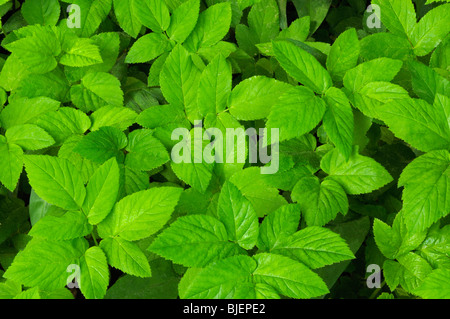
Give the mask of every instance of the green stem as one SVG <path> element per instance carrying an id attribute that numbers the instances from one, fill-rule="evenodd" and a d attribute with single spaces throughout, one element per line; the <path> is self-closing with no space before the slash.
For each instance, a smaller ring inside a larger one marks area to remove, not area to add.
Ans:
<path id="1" fill-rule="evenodd" d="M 280 13 L 280 28 L 283 30 L 287 28 L 287 16 L 286 12 L 287 0 L 278 0 L 278 2 Z"/>
<path id="2" fill-rule="evenodd" d="M 91 234 L 95 244 L 97 247 L 99 245 L 97 239 L 95 235 L 95 230 L 94 232 L 93 230 Z"/>

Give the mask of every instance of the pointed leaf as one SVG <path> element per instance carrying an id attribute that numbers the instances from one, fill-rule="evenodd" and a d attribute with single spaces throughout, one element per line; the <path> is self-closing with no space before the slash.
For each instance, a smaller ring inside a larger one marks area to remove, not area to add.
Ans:
<path id="1" fill-rule="evenodd" d="M 137 244 L 136 244 L 119 237 L 117 237 L 103 239 L 100 243 L 100 247 L 106 255 L 108 262 L 111 266 L 131 275 L 138 277 L 151 277 L 151 270 L 148 261 L 146 257 Z"/>
<path id="2" fill-rule="evenodd" d="M 64 159 L 45 155 L 26 155 L 24 160 L 26 169 L 31 186 L 39 196 L 48 202 L 67 210 L 78 210 L 82 206 L 86 193 L 86 191 L 80 174 L 70 162 Z"/>
<path id="3" fill-rule="evenodd" d="M 10 279 L 29 287 L 39 286 L 42 290 L 53 290 L 64 287 L 67 283 L 67 279 L 69 275 L 67 271 L 68 266 L 72 264 L 77 264 L 79 259 L 84 253 L 88 247 L 88 242 L 84 239 L 79 238 L 74 240 L 64 241 L 54 241 L 42 239 L 32 239 L 23 250 L 19 252 L 11 265 L 4 274 L 4 278 Z"/>
<path id="4" fill-rule="evenodd" d="M 214 261 L 238 254 L 244 251 L 236 244 L 228 241 L 228 235 L 225 226 L 220 221 L 213 217 L 205 215 L 192 215 L 188 216 L 180 217 L 158 236 L 151 245 L 149 249 L 153 252 L 176 263 L 189 267 L 203 267 Z"/>
<path id="5" fill-rule="evenodd" d="M 297 81 L 313 90 L 314 92 L 322 94 L 333 85 L 331 77 L 327 70 L 310 54 L 292 42 L 288 41 L 274 41 L 273 46 L 275 56 L 280 64 L 286 71 L 291 76 Z"/>
<path id="6" fill-rule="evenodd" d="M 392 176 L 387 172 L 385 168 L 373 159 L 362 155 L 358 154 L 358 150 L 355 146 L 353 153 L 348 161 L 336 150 L 330 151 L 322 158 L 321 167 L 329 176 L 328 178 L 334 180 L 342 186 L 347 194 L 355 195 L 356 194 L 369 193 L 384 186 L 393 180 Z"/>
<path id="7" fill-rule="evenodd" d="M 0 161 L 3 165 L 0 165 L 0 182 L 7 188 L 11 191 L 15 190 L 21 173 L 23 169 L 23 150 L 18 146 L 14 144 L 7 143 L 6 139 L 0 135 Z"/>
<path id="8" fill-rule="evenodd" d="M 169 187 L 160 187 L 138 192 L 123 198 L 116 205 L 114 209 L 98 226 L 99 235 L 104 238 L 109 237 L 120 237 L 126 240 L 133 241 L 149 237 L 161 229 L 169 220 L 174 209 L 182 192 L 181 188 Z"/>
<path id="9" fill-rule="evenodd" d="M 258 229 L 259 225 L 257 216 L 251 204 L 242 194 L 236 186 L 230 182 L 227 181 L 222 187 L 218 202 L 218 209 L 217 213 L 219 220 L 223 222 L 227 231 L 228 237 L 231 241 L 237 242 L 240 246 L 247 250 L 251 249 L 255 246 L 258 236 Z"/>
<path id="10" fill-rule="evenodd" d="M 85 253 L 80 262 L 80 272 L 79 287 L 84 296 L 88 299 L 103 299 L 109 283 L 109 271 L 106 257 L 101 248 L 97 247 L 90 247 Z"/>
<path id="11" fill-rule="evenodd" d="M 91 177 L 86 189 L 87 195 L 83 207 L 84 212 L 86 213 L 90 224 L 95 225 L 99 223 L 110 213 L 116 202 L 119 190 L 119 178 L 120 174 L 117 162 L 113 157 L 96 170 L 96 172 Z"/>

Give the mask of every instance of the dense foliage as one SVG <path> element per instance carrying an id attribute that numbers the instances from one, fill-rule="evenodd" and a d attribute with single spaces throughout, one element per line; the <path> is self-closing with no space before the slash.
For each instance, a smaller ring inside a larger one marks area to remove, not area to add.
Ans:
<path id="1" fill-rule="evenodd" d="M 0 91 L 0 298 L 423 298 L 450 298 L 450 43 L 450 1 L 413 0 L 225 0 L 0 0 L 1 30 Z M 232 129 L 267 129 L 257 136 L 259 146 L 279 162 L 276 172 L 261 174 L 271 163 L 250 159 L 250 143 L 237 139 L 234 153 L 225 161 L 217 161 L 222 146 L 202 137 L 213 127 L 226 137 Z M 194 154 L 183 153 L 184 162 L 173 159 L 173 149 L 180 145 Z M 194 149 L 216 145 L 209 159 Z M 185 140 L 173 139 L 173 131 L 185 129 Z M 238 160 L 239 150 L 245 150 L 245 162 Z M 278 141 L 271 139 L 273 130 L 279 129 Z"/>

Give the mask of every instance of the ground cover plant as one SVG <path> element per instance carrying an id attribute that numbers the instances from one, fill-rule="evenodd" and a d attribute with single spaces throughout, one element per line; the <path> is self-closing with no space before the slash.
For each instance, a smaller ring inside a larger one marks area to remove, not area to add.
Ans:
<path id="1" fill-rule="evenodd" d="M 0 0 L 1 31 L 0 84 L 0 299 L 55 298 L 183 298 L 306 298 L 450 298 L 450 43 L 450 1 L 415 0 L 123 0 Z"/>

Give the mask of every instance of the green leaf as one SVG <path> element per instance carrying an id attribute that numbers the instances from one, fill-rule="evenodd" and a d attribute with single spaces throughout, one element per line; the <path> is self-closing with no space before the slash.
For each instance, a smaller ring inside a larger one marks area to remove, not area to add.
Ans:
<path id="1" fill-rule="evenodd" d="M 335 41 L 332 46 L 326 62 L 327 69 L 332 77 L 333 80 L 338 81 L 342 81 L 344 76 L 347 71 L 355 67 L 357 64 L 360 52 L 360 46 L 358 37 L 355 29 L 351 28 L 341 33 Z"/>
<path id="2" fill-rule="evenodd" d="M 55 207 L 39 197 L 32 188 L 30 195 L 29 204 L 29 214 L 31 225 L 32 226 L 49 212 L 53 210 Z"/>
<path id="3" fill-rule="evenodd" d="M 263 2 L 261 1 L 254 4 L 251 9 L 248 15 L 248 23 L 250 31 L 253 35 L 257 43 L 262 43 L 269 42 L 275 38 L 279 33 L 280 28 L 279 17 L 279 9 L 276 1 L 272 0 L 268 0 Z"/>
<path id="4" fill-rule="evenodd" d="M 149 249 L 153 252 L 176 263 L 189 267 L 203 267 L 216 260 L 243 253 L 243 250 L 236 244 L 229 241 L 227 232 L 223 223 L 213 217 L 205 215 L 191 215 L 189 216 L 179 217 L 153 241 Z"/>
<path id="5" fill-rule="evenodd" d="M 282 206 L 273 212 L 267 215 L 261 223 L 257 245 L 258 249 L 269 251 L 276 247 L 283 239 L 295 233 L 298 228 L 300 220 L 300 206 L 297 204 L 288 204 L 283 206 Z"/>
<path id="6" fill-rule="evenodd" d="M 152 276 L 149 278 L 140 278 L 129 275 L 121 276 L 108 290 L 105 296 L 105 299 L 178 299 L 178 282 L 180 281 L 179 276 L 174 270 L 171 262 L 161 258 L 150 260 L 150 267 L 152 271 Z"/>
<path id="7" fill-rule="evenodd" d="M 85 215 L 80 211 L 70 211 L 61 213 L 60 212 L 48 213 L 35 224 L 30 231 L 29 235 L 37 238 L 41 238 L 51 240 L 68 240 L 86 236 L 91 233 L 93 228 L 89 224 Z"/>
<path id="8" fill-rule="evenodd" d="M 35 33 L 29 36 L 17 40 L 6 45 L 6 48 L 14 54 L 16 54 L 18 58 L 28 70 L 29 72 L 34 73 L 43 74 L 51 71 L 56 68 L 58 63 L 56 58 L 61 52 L 61 45 L 56 35 L 53 31 L 54 29 L 47 28 L 41 27 L 43 28 L 36 29 Z"/>
<path id="9" fill-rule="evenodd" d="M 141 112 L 136 120 L 138 124 L 146 128 L 151 129 L 155 129 L 170 124 L 174 124 L 181 123 L 186 119 L 186 115 L 183 110 L 176 106 L 172 105 L 158 105 L 147 109 Z M 189 128 L 191 123 L 186 123 L 189 124 Z"/>
<path id="10" fill-rule="evenodd" d="M 305 265 L 289 258 L 275 254 L 264 253 L 253 256 L 258 264 L 257 268 L 253 272 L 254 281 L 258 283 L 263 283 L 273 287 L 277 293 L 293 298 L 311 298 L 320 296 L 328 293 L 329 291 L 322 279 Z"/>
<path id="11" fill-rule="evenodd" d="M 231 257 L 212 263 L 203 269 L 197 270 L 194 267 L 187 271 L 181 280 L 179 286 L 180 299 L 229 299 L 233 298 L 238 299 L 251 298 L 256 296 L 251 293 L 254 285 L 251 281 L 252 279 L 252 274 L 257 267 L 256 261 L 252 258 L 247 256 L 240 255 Z"/>
<path id="12" fill-rule="evenodd" d="M 330 230 L 338 234 L 349 246 L 352 252 L 356 255 L 361 246 L 365 244 L 367 236 L 370 230 L 370 220 L 368 216 L 364 216 L 359 218 L 337 223 L 329 226 Z M 314 270 L 326 282 L 327 286 L 331 289 L 351 263 L 350 259 L 342 262 Z"/>
<path id="13" fill-rule="evenodd" d="M 95 171 L 100 165 L 89 160 L 83 157 L 79 154 L 73 151 L 77 145 L 84 137 L 80 135 L 74 135 L 67 139 L 61 146 L 58 152 L 58 157 L 65 159 L 72 163 L 75 167 L 80 173 L 82 177 L 84 184 L 87 184 L 90 178 L 94 173 Z"/>
<path id="14" fill-rule="evenodd" d="M 341 185 L 347 194 L 355 195 L 358 194 L 369 193 L 382 187 L 389 183 L 393 180 L 392 176 L 387 172 L 385 168 L 373 159 L 359 154 L 357 146 L 355 147 L 351 156 L 348 161 L 336 150 L 330 151 L 322 158 L 321 165 L 322 170 L 330 176 L 326 177 L 335 181 Z"/>
<path id="15" fill-rule="evenodd" d="M 13 143 L 20 146 L 24 149 L 29 150 L 37 150 L 49 147 L 55 143 L 54 139 L 44 130 L 38 126 L 33 124 L 25 124 L 21 125 L 18 125 L 11 128 L 6 131 L 5 136 L 7 139 L 8 143 Z"/>
<path id="16" fill-rule="evenodd" d="M 146 257 L 137 244 L 131 242 L 119 237 L 111 237 L 102 240 L 100 243 L 100 247 L 106 255 L 109 264 L 113 267 L 133 276 L 140 277 L 151 277 L 151 270 L 148 261 Z"/>
<path id="17" fill-rule="evenodd" d="M 159 86 L 160 84 L 160 79 L 159 79 L 161 71 L 166 60 L 169 54 L 167 51 L 166 53 L 164 53 L 154 60 L 150 68 L 148 76 L 148 86 L 150 87 Z"/>
<path id="18" fill-rule="evenodd" d="M 197 92 L 199 80 L 201 75 L 200 71 L 193 62 L 191 57 L 187 50 L 182 45 L 177 45 L 172 51 L 166 60 L 160 74 L 160 83 L 162 92 L 167 101 L 171 104 L 184 107 L 189 120 L 192 122 L 197 119 L 200 119 L 197 106 Z"/>
<path id="19" fill-rule="evenodd" d="M 403 170 L 398 183 L 399 188 L 404 186 L 402 199 L 404 204 L 403 211 L 406 225 L 409 230 L 413 232 L 418 232 L 425 229 L 442 217 L 448 214 L 450 205 L 450 198 L 446 195 L 450 192 L 449 185 L 449 173 L 450 155 L 448 151 L 438 150 L 424 154 L 413 161 Z"/>
<path id="20" fill-rule="evenodd" d="M 383 265 L 383 272 L 386 282 L 391 290 L 392 292 L 399 284 L 405 290 L 410 293 L 414 291 L 432 271 L 431 266 L 421 257 L 414 253 L 411 252 L 398 258 L 398 261 L 386 260 Z"/>
<path id="21" fill-rule="evenodd" d="M 72 3 L 79 6 L 79 12 L 80 16 L 78 17 L 76 9 L 71 9 L 69 13 L 73 15 L 73 19 L 79 18 L 80 28 L 74 28 L 75 32 L 81 37 L 89 37 L 93 35 L 108 15 L 111 10 L 112 4 L 112 0 L 73 0 Z M 72 22 L 70 15 L 68 20 Z"/>
<path id="22" fill-rule="evenodd" d="M 189 35 L 193 30 L 197 23 L 199 16 L 200 0 L 188 0 L 190 1 L 185 1 L 172 12 L 171 18 L 171 22 L 167 30 L 167 34 L 169 35 L 170 39 L 175 41 L 178 43 L 182 43 L 186 40 Z"/>
<path id="23" fill-rule="evenodd" d="M 255 76 L 240 82 L 237 86 L 235 86 L 228 100 L 228 105 L 230 113 L 238 120 L 253 120 L 262 119 L 268 116 L 272 108 L 279 100 L 280 96 L 293 86 L 275 79 L 262 76 Z"/>
<path id="24" fill-rule="evenodd" d="M 446 110 L 437 105 L 433 106 L 420 99 L 401 99 L 380 106 L 377 112 L 382 120 L 388 125 L 390 129 L 395 135 L 419 150 L 428 151 L 446 149 L 450 146 L 450 128 L 447 119 Z"/>
<path id="25" fill-rule="evenodd" d="M 433 103 L 437 94 L 448 95 L 450 85 L 450 81 L 442 76 L 433 69 L 427 66 L 422 63 L 415 61 L 411 61 L 408 66 L 411 73 L 412 79 L 412 86 L 414 91 L 417 95 L 419 97 L 431 104 Z"/>
<path id="26" fill-rule="evenodd" d="M 320 63 L 310 54 L 295 44 L 289 41 L 274 41 L 273 46 L 275 56 L 282 67 L 291 76 L 297 81 L 313 90 L 314 92 L 322 94 L 333 85 L 333 83 L 330 75 Z"/>
<path id="27" fill-rule="evenodd" d="M 67 283 L 67 279 L 69 275 L 67 271 L 68 266 L 72 264 L 77 264 L 79 259 L 84 253 L 89 245 L 85 239 L 79 238 L 74 240 L 64 241 L 54 241 L 42 239 L 32 239 L 23 250 L 18 253 L 12 264 L 3 275 L 6 278 L 29 287 L 39 286 L 39 288 L 46 290 L 55 290 L 59 288 L 63 288 Z"/>
<path id="28" fill-rule="evenodd" d="M 314 173 L 320 168 L 320 155 L 316 152 L 317 148 L 317 141 L 313 134 L 306 134 L 301 137 L 282 142 L 281 141 L 279 149 L 280 151 L 280 167 L 283 172 L 283 166 L 292 167 L 297 171 L 296 175 L 300 177 Z M 291 189 L 292 189 L 296 181 L 294 180 L 289 183 L 290 184 L 293 182 Z M 267 179 L 268 175 L 264 178 Z"/>
<path id="29" fill-rule="evenodd" d="M 251 203 L 259 218 L 274 211 L 287 203 L 286 199 L 281 195 L 279 194 L 279 190 L 267 184 L 267 183 L 263 178 L 259 167 L 250 167 L 233 174 L 229 179 Z"/>
<path id="30" fill-rule="evenodd" d="M 199 112 L 202 116 L 206 116 L 209 113 L 219 113 L 225 110 L 227 105 L 227 100 L 231 92 L 232 86 L 232 70 L 231 66 L 225 58 L 219 53 L 207 66 L 203 71 L 200 80 L 198 88 L 198 97 L 197 95 Z"/>
<path id="31" fill-rule="evenodd" d="M 380 119 L 380 115 L 378 112 L 382 105 L 387 103 L 410 98 L 408 92 L 403 87 L 389 82 L 379 81 L 375 81 L 367 84 L 364 87 L 360 88 L 358 92 L 355 92 L 350 96 L 352 104 L 362 112 L 366 116 L 372 118 Z"/>
<path id="32" fill-rule="evenodd" d="M 24 160 L 26 169 L 31 186 L 40 197 L 50 203 L 67 210 L 77 210 L 81 208 L 86 194 L 86 191 L 80 174 L 71 163 L 67 160 L 46 155 L 26 155 Z"/>
<path id="33" fill-rule="evenodd" d="M 160 230 L 169 220 L 182 192 L 182 188 L 168 187 L 160 187 L 134 193 L 122 199 L 115 205 L 114 209 L 98 226 L 99 235 L 103 238 L 110 237 L 119 237 L 130 241 L 134 241 L 148 237 Z"/>
<path id="34" fill-rule="evenodd" d="M 59 1 L 55 0 L 26 0 L 23 4 L 21 8 L 21 13 L 25 20 L 31 25 L 35 24 L 48 25 L 56 25 L 59 19 L 60 13 L 60 8 Z"/>
<path id="35" fill-rule="evenodd" d="M 100 72 L 86 74 L 82 79 L 80 84 L 71 87 L 70 91 L 70 95 L 74 104 L 80 109 L 84 111 L 94 111 L 106 105 L 109 105 L 117 107 L 121 107 L 123 104 L 123 93 L 120 82 L 116 77 L 108 73 Z"/>
<path id="36" fill-rule="evenodd" d="M 437 47 L 433 52 L 431 55 L 430 60 L 429 66 L 433 68 L 440 74 L 448 78 L 449 78 L 448 74 L 450 70 L 448 66 L 448 62 L 447 62 L 450 58 L 450 54 L 448 49 L 448 45 L 450 42 L 450 36 L 447 35 Z"/>
<path id="37" fill-rule="evenodd" d="M 258 49 L 262 51 L 263 44 L 258 44 L 257 37 L 254 30 L 248 29 L 250 28 L 243 24 L 239 24 L 236 26 L 235 33 L 236 41 L 240 49 L 242 49 L 248 56 L 252 57 L 258 55 Z M 268 52 L 263 52 L 266 53 Z"/>
<path id="38" fill-rule="evenodd" d="M 128 108 L 124 107 L 104 106 L 91 114 L 90 117 L 92 124 L 90 131 L 94 131 L 98 130 L 102 127 L 108 126 L 116 128 L 122 131 L 126 130 L 130 126 L 135 123 L 137 116 L 136 112 Z"/>
<path id="39" fill-rule="evenodd" d="M 170 43 L 165 35 L 156 33 L 149 33 L 139 38 L 133 45 L 127 55 L 125 61 L 127 63 L 143 63 L 148 62 L 158 57 L 165 52 L 169 52 L 172 48 L 172 44 Z"/>
<path id="40" fill-rule="evenodd" d="M 198 191 L 202 193 L 205 193 L 212 179 L 214 166 L 213 158 L 202 151 L 209 144 L 207 140 L 203 140 L 203 130 L 201 130 L 199 134 L 194 134 L 195 128 L 188 133 L 187 129 L 182 136 L 182 140 L 176 145 L 177 147 L 172 148 L 171 157 L 172 160 L 170 164 L 173 171 L 178 178 Z M 180 155 L 181 152 L 184 155 Z"/>
<path id="41" fill-rule="evenodd" d="M 427 236 L 428 231 L 424 230 L 415 232 L 409 230 L 405 222 L 405 215 L 403 211 L 400 211 L 396 216 L 393 223 L 392 228 L 395 232 L 399 234 L 402 239 L 401 245 L 398 250 L 397 257 L 407 252 L 412 251 L 418 249 L 421 244 L 423 243 Z"/>
<path id="42" fill-rule="evenodd" d="M 197 24 L 184 43 L 187 49 L 195 53 L 199 48 L 212 46 L 224 38 L 229 30 L 231 22 L 231 6 L 229 2 L 224 2 L 211 6 L 199 14 Z"/>
<path id="43" fill-rule="evenodd" d="M 85 251 L 84 256 L 80 260 L 80 270 L 79 287 L 84 296 L 88 299 L 101 299 L 105 296 L 107 288 L 109 284 L 109 271 L 106 256 L 100 247 L 92 247 Z"/>
<path id="44" fill-rule="evenodd" d="M 0 161 L 3 165 L 0 165 L 0 182 L 7 188 L 11 191 L 15 190 L 21 173 L 23 169 L 23 150 L 17 145 L 8 143 L 4 137 L 0 135 Z"/>
<path id="45" fill-rule="evenodd" d="M 97 169 L 90 179 L 86 189 L 87 194 L 83 206 L 83 210 L 87 215 L 90 224 L 95 225 L 101 222 L 112 210 L 117 200 L 119 189 L 119 180 L 120 174 L 116 159 L 112 158 Z"/>
<path id="46" fill-rule="evenodd" d="M 299 203 L 308 226 L 323 226 L 336 217 L 338 213 L 342 213 L 344 216 L 348 211 L 348 201 L 347 196 L 343 188 L 336 182 L 332 180 L 325 180 L 320 182 L 318 178 L 314 176 L 301 178 L 294 187 L 292 191 L 291 197 L 293 201 Z"/>
<path id="47" fill-rule="evenodd" d="M 60 102 L 51 99 L 46 97 L 37 97 L 35 98 L 25 98 L 15 99 L 8 104 L 2 111 L 0 114 L 0 118 L 2 127 L 7 130 L 14 126 L 18 125 L 27 124 L 35 124 L 35 121 L 41 116 L 47 113 L 55 111 L 59 108 Z"/>
<path id="48" fill-rule="evenodd" d="M 13 299 L 42 299 L 39 292 L 39 287 L 34 287 L 29 289 L 28 289 L 15 296 Z"/>
<path id="49" fill-rule="evenodd" d="M 135 11 L 137 17 L 143 25 L 155 32 L 161 32 L 166 31 L 170 24 L 170 15 L 168 7 L 164 1 L 154 0 L 133 0 L 133 4 Z"/>
<path id="50" fill-rule="evenodd" d="M 70 67 L 66 66 L 64 69 L 67 79 L 73 82 L 76 82 L 83 78 L 87 73 L 104 72 L 109 72 L 115 64 L 117 60 L 119 53 L 119 49 L 120 41 L 119 34 L 114 32 L 105 32 L 98 34 L 91 37 L 92 44 L 98 47 L 99 52 L 102 62 L 87 66 L 83 67 L 76 66 L 74 67 Z"/>
<path id="51" fill-rule="evenodd" d="M 373 0 L 372 3 L 378 5 L 380 8 L 380 19 L 382 23 L 386 26 L 388 30 L 394 34 L 402 36 L 411 37 L 412 31 L 416 24 L 416 15 L 414 6 L 411 0 Z"/>
<path id="52" fill-rule="evenodd" d="M 319 268 L 346 260 L 354 259 L 355 257 L 345 241 L 337 234 L 326 228 L 314 226 L 309 226 L 283 239 L 272 251 L 273 253 L 285 255 L 286 256 L 299 261 L 313 269 Z"/>
<path id="53" fill-rule="evenodd" d="M 259 225 L 257 216 L 251 204 L 242 194 L 236 186 L 230 182 L 227 181 L 222 187 L 218 202 L 218 209 L 217 214 L 220 221 L 222 221 L 226 228 L 229 240 L 238 243 L 243 248 L 249 250 L 255 246 L 258 236 L 258 231 Z"/>
<path id="54" fill-rule="evenodd" d="M 367 36 L 361 39 L 360 43 L 361 49 L 361 56 L 367 60 L 370 60 L 385 57 L 405 61 L 413 58 L 414 54 L 412 46 L 408 39 L 405 37 L 385 32 L 375 33 Z"/>
<path id="55" fill-rule="evenodd" d="M 27 79 L 31 74 L 29 69 L 19 58 L 17 54 L 11 54 L 6 60 L 1 70 L 0 77 L 0 86 L 6 90 L 10 91 L 17 88 L 21 81 Z"/>
<path id="56" fill-rule="evenodd" d="M 84 137 L 76 146 L 73 151 L 83 156 L 83 157 L 96 163 L 102 164 L 112 157 L 115 157 L 119 163 L 123 162 L 124 156 L 123 152 L 121 150 L 127 146 L 127 139 L 125 134 L 118 129 L 110 127 L 103 127 L 98 130 L 90 133 Z"/>
<path id="57" fill-rule="evenodd" d="M 414 53 L 419 56 L 424 56 L 431 52 L 444 38 L 450 31 L 450 27 L 446 18 L 450 15 L 450 4 L 443 4 L 427 12 L 414 27 L 411 32 L 411 41 L 414 48 Z"/>
<path id="58" fill-rule="evenodd" d="M 391 227 L 378 219 L 374 219 L 373 230 L 377 246 L 386 258 L 395 259 L 397 252 L 398 248 L 401 244 L 401 239 L 398 233 L 394 231 Z"/>
<path id="59" fill-rule="evenodd" d="M 119 192 L 119 197 L 121 198 L 124 196 L 130 195 L 134 193 L 148 189 L 150 184 L 149 177 L 148 173 L 145 172 L 135 171 L 125 166 L 124 166 L 120 175 L 123 176 L 123 183 L 121 183 L 121 188 Z"/>
<path id="60" fill-rule="evenodd" d="M 71 300 L 75 299 L 73 295 L 70 291 L 70 290 L 65 287 L 66 288 L 60 288 L 56 290 L 52 291 L 48 291 L 40 290 L 39 292 L 41 296 L 42 299 L 64 299 Z"/>
<path id="61" fill-rule="evenodd" d="M 66 101 L 68 92 L 70 88 L 69 83 L 63 75 L 63 72 L 61 68 L 57 68 L 49 73 L 41 74 L 31 74 L 22 80 L 16 90 L 14 95 L 14 99 L 28 98 L 45 97 L 59 101 Z"/>
<path id="62" fill-rule="evenodd" d="M 91 125 L 90 121 L 87 115 L 79 110 L 69 107 L 64 107 L 56 111 L 47 113 L 41 116 L 36 120 L 35 124 L 41 127 L 51 135 L 57 144 L 62 144 L 68 137 L 79 134 L 84 134 L 88 130 Z"/>
<path id="63" fill-rule="evenodd" d="M 0 299 L 11 299 L 18 295 L 22 292 L 22 285 L 15 282 L 11 280 L 7 280 L 5 281 L 0 283 Z"/>
<path id="64" fill-rule="evenodd" d="M 136 121 L 140 125 L 145 128 L 154 129 L 154 136 L 158 138 L 166 147 L 168 149 L 172 149 L 177 144 L 177 140 L 172 140 L 172 135 L 175 129 L 185 128 L 186 129 L 190 129 L 191 125 L 187 118 L 183 109 L 174 105 L 158 105 L 147 109 L 140 113 Z M 186 131 L 185 134 L 187 136 Z"/>
<path id="65" fill-rule="evenodd" d="M 340 90 L 333 87 L 326 92 L 324 97 L 327 107 L 323 117 L 323 125 L 326 132 L 331 141 L 335 144 L 337 149 L 348 159 L 351 154 L 353 145 L 354 127 L 354 118 L 351 106 L 345 94 Z"/>
<path id="66" fill-rule="evenodd" d="M 433 270 L 425 279 L 424 279 L 420 285 L 413 290 L 413 293 L 425 299 L 450 299 L 450 284 L 449 286 L 450 278 L 450 270 L 443 268 Z"/>
<path id="67" fill-rule="evenodd" d="M 113 0 L 114 7 L 114 11 L 119 24 L 122 29 L 133 38 L 136 38 L 141 30 L 142 26 L 141 22 L 137 15 L 138 7 L 134 4 L 137 2 L 133 0 Z"/>
<path id="68" fill-rule="evenodd" d="M 431 55 L 430 60 L 429 66 L 433 68 L 438 68 L 449 71 L 448 64 L 449 54 L 448 45 L 450 41 L 450 36 L 447 35 L 437 47 L 433 52 Z"/>
<path id="69" fill-rule="evenodd" d="M 292 0 L 295 6 L 299 17 L 310 16 L 311 22 L 311 28 L 310 33 L 313 34 L 320 26 L 327 15 L 332 1 L 330 0 Z"/>
<path id="70" fill-rule="evenodd" d="M 268 129 L 277 128 L 280 130 L 280 141 L 289 140 L 293 138 L 299 137 L 313 130 L 319 123 L 321 121 L 326 109 L 326 106 L 323 100 L 316 96 L 309 88 L 302 86 L 292 88 L 280 96 L 277 102 L 272 108 L 267 121 L 266 126 Z"/>
<path id="71" fill-rule="evenodd" d="M 64 65 L 74 67 L 83 67 L 101 63 L 103 62 L 98 46 L 90 39 L 86 39 L 77 39 L 70 48 L 69 47 L 61 57 L 59 62 Z"/>
<path id="72" fill-rule="evenodd" d="M 444 267 L 448 267 L 450 262 L 448 258 L 448 254 L 450 253 L 450 226 L 445 226 L 442 228 L 432 226 L 429 230 L 427 235 L 423 242 L 417 249 L 419 255 L 426 259 L 432 266 L 433 268 Z"/>
<path id="73" fill-rule="evenodd" d="M 374 220 L 373 230 L 376 243 L 381 252 L 388 258 L 394 259 L 411 251 L 418 247 L 426 237 L 426 231 L 418 232 L 409 232 L 404 222 L 404 213 L 399 212 L 396 217 L 392 226 L 392 227 L 377 219 Z"/>
<path id="74" fill-rule="evenodd" d="M 287 29 L 282 30 L 279 34 L 276 39 L 291 39 L 303 42 L 305 42 L 308 37 L 310 29 L 310 19 L 309 15 L 304 17 L 300 18 L 293 21 L 291 23 Z"/>
<path id="75" fill-rule="evenodd" d="M 174 271 L 172 263 L 161 258 L 157 258 L 149 261 L 152 273 L 152 276 L 148 278 L 140 278 L 129 275 L 121 276 L 106 292 L 105 299 L 178 299 L 178 289 L 179 275 Z"/>
<path id="76" fill-rule="evenodd" d="M 236 172 L 241 170 L 245 164 L 244 162 L 247 157 L 248 151 L 247 139 L 245 135 L 244 126 L 239 123 L 233 116 L 228 113 L 223 112 L 217 115 L 213 113 L 208 114 L 205 119 L 205 132 L 211 140 L 213 136 L 222 134 L 223 140 L 225 142 L 215 144 L 215 142 L 207 146 L 208 148 L 204 150 L 205 154 L 214 152 L 215 165 L 214 166 L 213 175 L 222 182 L 226 180 Z M 234 150 L 230 151 L 230 145 L 232 145 Z M 223 153 L 220 153 L 219 148 L 222 148 Z M 211 150 L 211 145 L 215 148 Z M 227 152 L 227 146 L 228 145 L 229 149 Z M 229 139 L 227 143 L 227 138 Z"/>
<path id="77" fill-rule="evenodd" d="M 125 165 L 133 169 L 143 171 L 149 171 L 161 166 L 170 160 L 169 154 L 164 146 L 157 138 L 153 136 L 153 132 L 151 130 L 144 129 L 140 130 L 136 130 L 129 134 L 128 139 L 129 141 L 126 150 L 128 153 L 126 156 Z"/>
<path id="78" fill-rule="evenodd" d="M 344 87 L 354 92 L 358 92 L 365 86 L 370 82 L 379 81 L 389 82 L 393 80 L 402 67 L 403 63 L 402 61 L 383 57 L 382 58 L 371 60 L 360 64 L 354 68 L 346 72 L 343 81 Z"/>

